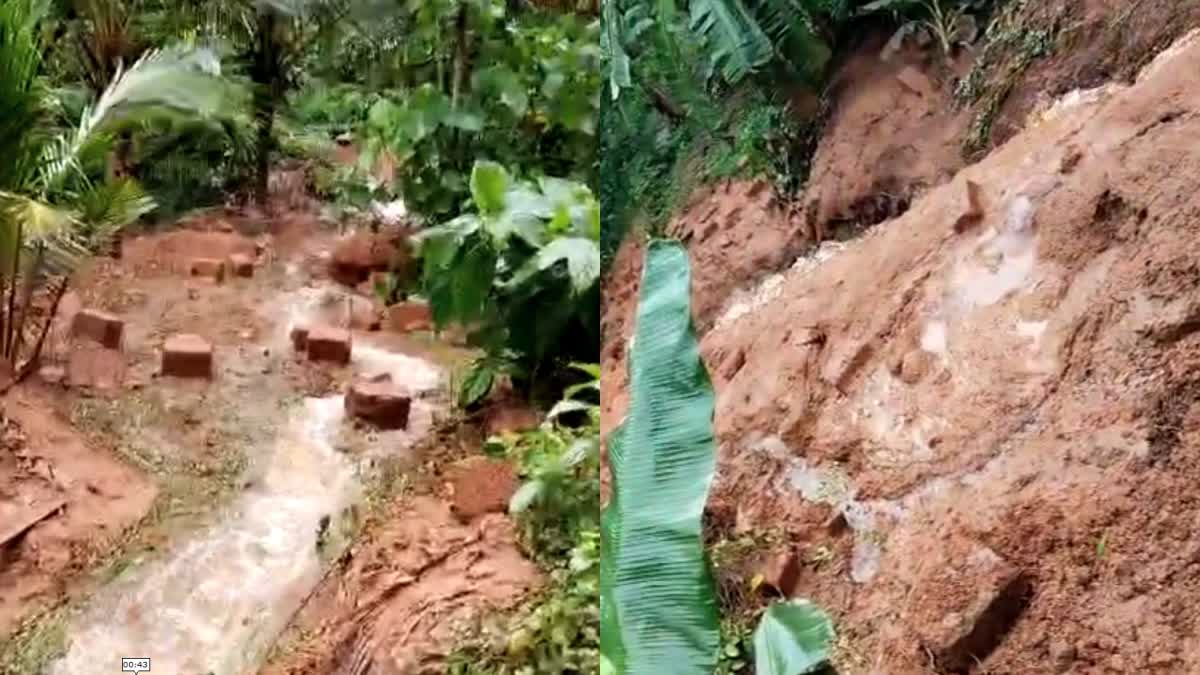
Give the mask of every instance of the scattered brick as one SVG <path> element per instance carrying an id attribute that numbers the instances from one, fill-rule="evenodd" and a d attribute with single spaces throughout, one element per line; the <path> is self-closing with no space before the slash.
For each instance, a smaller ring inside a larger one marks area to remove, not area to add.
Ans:
<path id="1" fill-rule="evenodd" d="M 95 309 L 86 309 L 76 313 L 73 320 L 71 334 L 76 337 L 81 337 L 93 340 L 108 349 L 121 349 L 124 331 L 124 321 L 115 316 Z"/>
<path id="2" fill-rule="evenodd" d="M 308 360 L 313 361 L 328 361 L 343 364 L 349 363 L 352 349 L 352 336 L 349 329 L 326 326 L 320 326 L 309 329 L 306 342 Z"/>
<path id="3" fill-rule="evenodd" d="M 174 335 L 166 341 L 163 352 L 162 375 L 190 378 L 211 378 L 213 369 L 213 346 L 200 336 L 188 334 Z"/>

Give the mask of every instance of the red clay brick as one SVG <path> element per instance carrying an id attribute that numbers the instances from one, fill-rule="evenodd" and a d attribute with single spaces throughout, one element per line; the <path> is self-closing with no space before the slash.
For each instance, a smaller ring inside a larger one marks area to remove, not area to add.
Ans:
<path id="1" fill-rule="evenodd" d="M 352 337 L 349 329 L 326 326 L 318 326 L 309 330 L 307 337 L 307 353 L 309 361 L 329 361 L 341 364 L 349 363 L 352 349 Z"/>
<path id="2" fill-rule="evenodd" d="M 217 283 L 221 283 L 225 277 L 225 262 L 221 260 L 212 258 L 197 258 L 192 261 L 190 269 L 190 275 L 194 277 L 201 277 L 209 279 Z"/>
<path id="3" fill-rule="evenodd" d="M 212 376 L 213 364 L 213 349 L 211 344 L 199 336 L 188 334 L 174 335 L 166 341 L 163 352 L 162 373 L 169 376 L 196 378 L 208 378 Z"/>
<path id="4" fill-rule="evenodd" d="M 233 254 L 229 257 L 228 264 L 232 275 L 236 277 L 249 278 L 254 276 L 254 261 L 250 256 L 243 254 Z"/>
<path id="5" fill-rule="evenodd" d="M 92 309 L 81 310 L 76 314 L 72 323 L 72 335 L 76 337 L 84 337 L 95 341 L 109 349 L 120 349 L 122 344 L 124 325 L 123 320 L 111 314 Z"/>
<path id="6" fill-rule="evenodd" d="M 351 384 L 345 395 L 345 407 L 348 414 L 365 421 L 381 429 L 407 429 L 411 406 L 411 395 L 392 382 L 390 376 L 368 380 L 360 379 Z"/>
<path id="7" fill-rule="evenodd" d="M 388 308 L 388 329 L 394 332 L 405 333 L 412 331 L 418 331 L 431 330 L 433 325 L 432 314 L 427 303 L 415 301 L 408 301 L 399 303 Z"/>

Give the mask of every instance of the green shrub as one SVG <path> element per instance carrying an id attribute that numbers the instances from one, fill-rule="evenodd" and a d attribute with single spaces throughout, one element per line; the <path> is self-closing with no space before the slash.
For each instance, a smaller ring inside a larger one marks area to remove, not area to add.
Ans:
<path id="1" fill-rule="evenodd" d="M 519 388 L 528 392 L 533 380 L 545 381 L 569 362 L 594 359 L 599 350 L 599 206 L 585 185 L 560 179 L 540 178 L 536 184 L 515 180 L 502 166 L 489 162 L 478 162 L 471 174 L 470 185 L 474 211 L 422 232 L 416 240 L 423 265 L 422 288 L 430 303 L 435 323 L 442 327 L 455 322 L 475 328 L 470 339 L 488 354 L 477 362 L 460 391 L 460 404 L 470 406 L 488 393 L 499 370 L 507 371 Z"/>

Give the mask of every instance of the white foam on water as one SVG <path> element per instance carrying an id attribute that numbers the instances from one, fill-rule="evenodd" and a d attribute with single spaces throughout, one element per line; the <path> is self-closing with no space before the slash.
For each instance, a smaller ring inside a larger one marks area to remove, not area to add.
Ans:
<path id="1" fill-rule="evenodd" d="M 248 448 L 245 453 L 262 469 L 258 480 L 218 517 L 220 522 L 180 543 L 162 559 L 133 567 L 127 575 L 98 591 L 87 609 L 68 625 L 66 654 L 49 668 L 50 675 L 94 675 L 110 660 L 115 668 L 121 657 L 150 657 L 154 672 L 184 675 L 251 675 L 301 602 L 319 580 L 324 564 L 316 546 L 323 518 L 334 520 L 363 497 L 355 465 L 333 447 L 346 419 L 342 395 L 308 399 L 292 413 L 274 441 L 268 447 Z M 395 381 L 417 394 L 440 386 L 441 371 L 422 359 L 389 352 L 369 344 L 354 344 L 352 366 L 358 374 L 389 373 Z M 273 311 L 280 330 L 274 339 L 286 340 L 292 327 L 306 323 L 335 290 L 309 286 L 286 295 Z M 414 401 L 414 419 L 409 429 L 386 437 L 389 454 L 431 430 L 432 404 Z"/>
<path id="2" fill-rule="evenodd" d="M 138 655 L 151 657 L 155 672 L 239 675 L 253 672 L 306 593 L 317 583 L 323 565 L 317 551 L 318 526 L 323 517 L 335 518 L 359 497 L 360 488 L 352 466 L 331 447 L 331 440 L 344 416 L 341 396 L 306 400 L 276 440 L 261 480 L 232 505 L 219 524 L 197 535 L 164 559 L 153 562 L 100 591 L 89 609 L 69 626 L 66 655 L 49 670 L 54 675 L 89 675 L 102 671 L 106 659 L 117 663 L 121 656 Z"/>
<path id="3" fill-rule="evenodd" d="M 392 381 L 405 387 L 410 391 L 416 393 L 434 390 L 439 386 L 442 378 L 441 371 L 422 359 L 384 350 L 369 344 L 355 342 L 352 351 L 352 364 L 357 373 L 372 375 L 387 372 L 391 377 Z"/>

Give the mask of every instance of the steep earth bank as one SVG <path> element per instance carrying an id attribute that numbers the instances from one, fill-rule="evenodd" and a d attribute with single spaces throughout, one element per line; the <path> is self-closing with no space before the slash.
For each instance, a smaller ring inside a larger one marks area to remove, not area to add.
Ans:
<path id="1" fill-rule="evenodd" d="M 1200 156 L 1200 37 L 1192 32 L 1148 64 L 1132 84 L 1115 84 L 1073 95 L 1030 117 L 1027 128 L 941 186 L 915 198 L 904 214 L 851 241 L 826 245 L 738 293 L 749 277 L 708 286 L 712 257 L 723 257 L 724 269 L 750 269 L 739 249 L 714 254 L 692 239 L 696 296 L 695 310 L 717 395 L 718 479 L 708 507 L 711 526 L 727 533 L 777 529 L 805 566 L 795 592 L 828 606 L 839 619 L 839 672 L 1176 673 L 1200 670 L 1194 608 L 1200 600 L 1200 551 L 1191 535 L 1200 514 L 1194 481 L 1200 462 L 1200 256 L 1198 176 Z M 625 412 L 624 355 L 636 293 L 639 244 L 634 240 L 619 254 L 605 288 L 604 429 L 610 430 Z M 737 239 L 735 218 L 699 224 L 695 205 L 684 221 L 720 240 Z"/>

